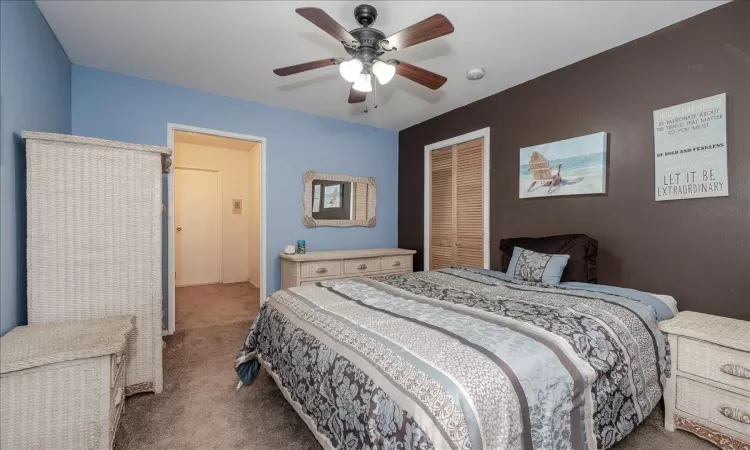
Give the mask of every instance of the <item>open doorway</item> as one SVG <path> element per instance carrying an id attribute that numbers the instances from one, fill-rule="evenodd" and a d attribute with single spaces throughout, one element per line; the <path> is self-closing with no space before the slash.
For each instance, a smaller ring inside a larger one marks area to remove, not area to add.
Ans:
<path id="1" fill-rule="evenodd" d="M 173 170 L 169 173 L 168 218 L 168 262 L 169 268 L 167 318 L 167 333 L 172 334 L 178 329 L 196 328 L 243 320 L 256 313 L 265 295 L 264 159 L 265 139 L 180 125 L 169 124 L 169 145 L 173 151 Z"/>

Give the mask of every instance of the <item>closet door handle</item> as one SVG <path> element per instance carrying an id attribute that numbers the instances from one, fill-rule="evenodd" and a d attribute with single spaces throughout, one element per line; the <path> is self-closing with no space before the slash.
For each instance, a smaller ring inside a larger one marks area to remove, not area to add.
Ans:
<path id="1" fill-rule="evenodd" d="M 176 229 L 178 232 L 182 230 L 182 227 L 177 227 Z"/>

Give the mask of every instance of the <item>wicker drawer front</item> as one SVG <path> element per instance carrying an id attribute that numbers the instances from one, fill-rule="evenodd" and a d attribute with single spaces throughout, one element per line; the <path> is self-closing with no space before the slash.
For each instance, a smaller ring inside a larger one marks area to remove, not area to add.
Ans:
<path id="1" fill-rule="evenodd" d="M 384 271 L 397 270 L 404 269 L 412 267 L 412 256 L 393 256 L 391 257 L 385 257 L 381 258 L 381 270 Z"/>
<path id="2" fill-rule="evenodd" d="M 688 379 L 678 376 L 676 387 L 676 409 L 688 413 L 744 435 L 750 438 L 750 398 L 719 389 Z"/>
<path id="3" fill-rule="evenodd" d="M 352 259 L 344 261 L 344 272 L 347 274 L 364 274 L 381 271 L 380 258 L 366 258 L 364 259 Z"/>
<path id="4" fill-rule="evenodd" d="M 680 337 L 678 345 L 678 370 L 746 390 L 750 393 L 750 353 L 748 353 L 685 337 Z"/>
<path id="5" fill-rule="evenodd" d="M 315 278 L 339 275 L 342 273 L 341 261 L 337 260 L 331 261 L 319 261 L 305 262 L 301 264 L 301 278 Z"/>

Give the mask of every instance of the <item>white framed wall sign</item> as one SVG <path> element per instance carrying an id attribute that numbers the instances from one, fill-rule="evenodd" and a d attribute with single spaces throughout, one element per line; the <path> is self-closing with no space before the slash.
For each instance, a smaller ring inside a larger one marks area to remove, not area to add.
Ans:
<path id="1" fill-rule="evenodd" d="M 726 93 L 654 111 L 655 171 L 655 201 L 728 196 L 727 142 L 726 135 Z"/>

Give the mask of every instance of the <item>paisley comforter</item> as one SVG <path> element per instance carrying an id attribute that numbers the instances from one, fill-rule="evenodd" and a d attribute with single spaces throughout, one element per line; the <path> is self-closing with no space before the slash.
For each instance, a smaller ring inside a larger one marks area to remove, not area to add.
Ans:
<path id="1" fill-rule="evenodd" d="M 663 311 L 656 298 L 590 290 L 583 287 L 547 286 L 507 280 L 502 273 L 475 269 L 453 268 L 437 271 L 387 276 L 373 279 L 334 280 L 276 292 L 264 304 L 239 353 L 236 369 L 243 384 L 251 383 L 263 365 L 324 448 L 351 449 L 581 449 L 608 448 L 630 433 L 652 410 L 661 397 L 669 360 L 667 343 L 655 324 Z"/>

